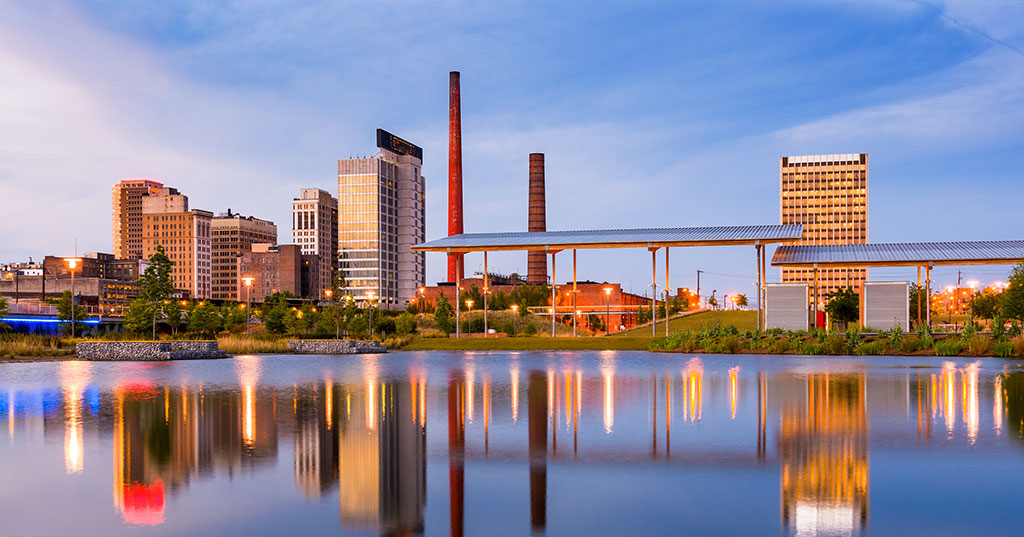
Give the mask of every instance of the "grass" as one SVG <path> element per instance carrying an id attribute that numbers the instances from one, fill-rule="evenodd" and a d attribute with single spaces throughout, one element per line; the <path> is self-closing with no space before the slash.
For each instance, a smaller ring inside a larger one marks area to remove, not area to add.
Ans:
<path id="1" fill-rule="evenodd" d="M 456 339 L 452 338 L 420 338 L 403 347 L 402 350 L 418 351 L 425 350 L 469 350 L 473 351 L 496 350 L 551 350 L 558 351 L 581 350 L 648 350 L 652 337 L 628 336 L 608 338 L 600 337 L 555 337 L 473 338 Z"/>
<path id="2" fill-rule="evenodd" d="M 704 327 L 712 326 L 717 323 L 723 326 L 734 326 L 741 332 L 755 329 L 757 324 L 757 311 L 707 311 L 670 319 L 669 324 L 670 332 L 686 330 L 698 330 Z M 649 336 L 651 332 L 650 324 L 629 330 L 616 336 L 620 337 L 637 336 Z M 657 336 L 664 336 L 665 330 L 664 321 L 658 321 L 656 330 Z"/>
<path id="3" fill-rule="evenodd" d="M 64 345 L 65 341 L 57 337 L 30 335 L 6 336 L 0 340 L 0 359 L 10 359 L 20 357 L 43 357 L 64 356 L 73 355 L 73 347 Z"/>
<path id="4" fill-rule="evenodd" d="M 245 336 L 237 335 L 218 337 L 218 347 L 229 354 L 254 354 L 269 353 L 278 354 L 290 352 L 288 348 L 285 340 L 273 339 L 247 339 Z"/>

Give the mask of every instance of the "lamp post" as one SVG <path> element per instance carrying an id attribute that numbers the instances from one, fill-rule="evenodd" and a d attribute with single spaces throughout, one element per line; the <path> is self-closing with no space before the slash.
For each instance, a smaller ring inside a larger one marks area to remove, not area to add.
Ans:
<path id="1" fill-rule="evenodd" d="M 610 307 L 609 303 L 610 295 L 612 288 L 610 287 L 606 287 L 602 290 L 604 290 L 606 297 L 606 335 L 610 335 Z"/>
<path id="2" fill-rule="evenodd" d="M 372 302 L 375 295 L 374 291 L 368 291 L 367 295 L 368 299 L 368 324 L 369 334 L 372 338 L 372 314 L 373 310 L 372 307 L 373 303 Z"/>
<path id="3" fill-rule="evenodd" d="M 420 316 L 423 317 L 425 316 L 425 287 L 419 287 L 418 290 L 420 297 L 419 296 L 420 310 Z"/>
<path id="4" fill-rule="evenodd" d="M 75 335 L 75 316 L 76 312 L 75 293 L 75 270 L 78 264 L 81 260 L 81 258 L 73 257 L 75 258 L 64 258 L 64 261 L 68 264 L 71 275 L 71 299 L 70 303 L 71 313 L 71 338 L 74 339 Z"/>
<path id="5" fill-rule="evenodd" d="M 467 322 L 469 326 L 469 333 L 472 333 L 472 324 L 471 320 L 472 318 L 470 313 L 474 302 L 471 298 L 466 300 L 467 310 Z"/>
<path id="6" fill-rule="evenodd" d="M 247 336 L 247 340 L 251 340 L 251 327 L 250 323 L 251 309 L 251 288 L 254 281 L 254 277 L 243 277 L 242 279 L 246 288 L 247 301 L 246 302 L 246 316 Z"/>
<path id="7" fill-rule="evenodd" d="M 516 318 L 518 314 L 518 305 L 514 304 L 510 306 L 513 312 L 513 334 L 511 335 L 515 336 L 516 332 L 516 323 L 517 319 Z"/>

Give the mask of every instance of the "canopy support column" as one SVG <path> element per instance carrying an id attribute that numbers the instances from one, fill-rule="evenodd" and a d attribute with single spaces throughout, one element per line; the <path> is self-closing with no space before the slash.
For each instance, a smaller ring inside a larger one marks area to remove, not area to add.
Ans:
<path id="1" fill-rule="evenodd" d="M 577 324 L 578 320 L 577 307 L 577 250 L 573 248 L 573 287 L 572 291 L 573 295 L 572 305 L 573 311 L 572 315 L 573 323 L 573 337 L 577 337 Z"/>
<path id="2" fill-rule="evenodd" d="M 487 251 L 483 251 L 484 269 L 484 278 L 483 301 L 483 306 L 484 314 L 483 312 L 484 326 L 484 338 L 488 337 L 488 304 L 489 284 L 488 261 L 488 255 Z"/>
<path id="3" fill-rule="evenodd" d="M 932 262 L 929 262 L 926 268 L 926 322 L 930 329 L 931 327 L 930 313 L 931 293 L 931 279 L 930 275 L 933 264 Z"/>
<path id="4" fill-rule="evenodd" d="M 651 283 L 652 291 L 652 337 L 656 337 L 657 308 L 656 306 L 657 296 L 656 287 L 657 289 L 656 270 L 656 255 L 657 247 L 648 247 L 652 254 L 652 285 Z"/>
<path id="5" fill-rule="evenodd" d="M 664 302 L 666 310 L 665 321 L 666 324 L 665 329 L 665 336 L 669 337 L 669 294 L 670 290 L 669 271 L 669 248 L 665 247 L 665 264 L 666 268 L 665 275 L 665 281 L 666 283 L 664 292 L 665 294 L 665 302 Z"/>
<path id="6" fill-rule="evenodd" d="M 762 328 L 766 328 L 766 264 L 767 250 L 766 245 L 762 244 L 761 243 L 760 268 L 761 277 L 758 292 L 758 300 L 761 311 Z"/>
<path id="7" fill-rule="evenodd" d="M 756 284 L 757 298 L 756 296 L 757 304 L 757 325 L 759 331 L 762 327 L 762 305 L 761 300 L 762 270 L 761 266 L 762 258 L 762 251 L 760 243 L 755 243 L 756 262 Z"/>
<path id="8" fill-rule="evenodd" d="M 922 321 L 921 302 L 922 289 L 921 288 L 921 268 L 919 265 L 917 268 L 917 325 L 920 326 Z"/>
<path id="9" fill-rule="evenodd" d="M 818 302 L 819 271 L 817 262 L 814 265 L 814 271 L 813 282 L 814 286 L 813 297 L 813 327 L 817 328 Z"/>
<path id="10" fill-rule="evenodd" d="M 456 267 L 456 281 L 455 298 L 456 320 L 456 337 L 461 339 L 461 279 L 462 269 L 461 264 L 463 259 L 461 255 L 457 255 L 455 259 Z"/>
<path id="11" fill-rule="evenodd" d="M 556 287 L 555 283 L 556 273 L 555 258 L 556 252 L 552 251 L 551 256 L 552 275 L 551 280 L 551 299 L 552 303 L 551 316 L 551 337 L 556 337 L 556 321 L 555 317 L 556 307 Z"/>

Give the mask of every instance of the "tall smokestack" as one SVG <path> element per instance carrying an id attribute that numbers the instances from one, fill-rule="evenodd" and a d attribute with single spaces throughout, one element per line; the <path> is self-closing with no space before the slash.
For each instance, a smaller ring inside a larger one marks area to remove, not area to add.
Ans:
<path id="1" fill-rule="evenodd" d="M 463 234 L 462 158 L 460 73 L 456 71 L 450 71 L 449 137 L 449 147 L 448 230 L 449 236 Z M 464 277 L 464 263 L 457 263 L 465 254 L 448 254 L 448 282 L 454 282 L 459 278 Z"/>
<path id="2" fill-rule="evenodd" d="M 529 177 L 528 232 L 546 232 L 545 172 L 544 153 L 530 153 L 529 158 Z M 532 284 L 547 284 L 547 270 L 546 257 L 544 251 L 528 251 L 528 262 L 527 281 Z"/>

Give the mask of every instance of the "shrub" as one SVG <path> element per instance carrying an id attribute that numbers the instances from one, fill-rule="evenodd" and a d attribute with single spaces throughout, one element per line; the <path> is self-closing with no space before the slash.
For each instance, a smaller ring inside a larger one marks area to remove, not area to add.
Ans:
<path id="1" fill-rule="evenodd" d="M 538 330 L 535 324 L 531 322 L 527 324 L 523 331 L 525 335 L 529 336 L 533 336 L 537 334 Z"/>
<path id="2" fill-rule="evenodd" d="M 856 325 L 851 325 L 848 329 L 846 335 L 846 354 L 852 355 L 857 353 L 857 347 L 859 347 L 863 341 L 863 338 L 859 329 Z"/>
<path id="3" fill-rule="evenodd" d="M 792 349 L 793 347 L 789 340 L 783 337 L 780 337 L 773 340 L 770 347 L 772 353 L 777 354 L 783 354 Z"/>
<path id="4" fill-rule="evenodd" d="M 968 338 L 967 345 L 970 355 L 979 356 L 987 354 L 991 344 L 990 338 L 986 335 L 979 333 L 975 333 Z"/>
<path id="5" fill-rule="evenodd" d="M 900 345 L 901 350 L 906 353 L 912 353 L 919 350 L 921 342 L 919 336 L 915 335 L 907 335 L 903 340 Z"/>
<path id="6" fill-rule="evenodd" d="M 724 349 L 727 353 L 734 354 L 738 353 L 744 349 L 744 344 L 743 340 L 739 337 L 735 335 L 730 335 L 725 338 L 722 343 Z"/>
<path id="7" fill-rule="evenodd" d="M 845 338 L 840 334 L 834 333 L 827 336 L 824 343 L 824 347 L 828 354 L 835 355 L 843 354 L 846 349 L 846 343 Z"/>
<path id="8" fill-rule="evenodd" d="M 858 355 L 879 355 L 883 354 L 886 348 L 886 342 L 883 340 L 874 340 L 876 341 L 865 342 L 859 345 L 856 350 Z"/>
<path id="9" fill-rule="evenodd" d="M 416 317 L 406 312 L 401 314 L 394 322 L 397 335 L 402 336 L 410 334 L 416 331 Z"/>
<path id="10" fill-rule="evenodd" d="M 954 339 L 947 339 L 939 341 L 934 344 L 935 352 L 937 356 L 958 356 L 964 349 L 965 345 L 962 340 Z"/>
<path id="11" fill-rule="evenodd" d="M 824 353 L 824 345 L 811 341 L 807 341 L 799 345 L 798 350 L 798 354 L 805 355 L 820 355 Z"/>
<path id="12" fill-rule="evenodd" d="M 1008 341 L 1000 341 L 992 344 L 992 351 L 995 356 L 1000 357 L 1009 357 L 1013 355 L 1015 350 L 1012 342 Z"/>
<path id="13" fill-rule="evenodd" d="M 1016 355 L 1024 357 L 1024 335 L 1018 335 L 1011 340 L 1014 347 Z"/>
<path id="14" fill-rule="evenodd" d="M 421 337 L 426 338 L 444 338 L 449 337 L 447 333 L 437 329 L 431 328 L 424 328 L 419 331 Z"/>
<path id="15" fill-rule="evenodd" d="M 1005 338 L 1006 332 L 1005 326 L 1005 322 L 1002 316 L 996 313 L 992 321 L 991 329 L 992 339 L 997 341 L 1001 341 Z"/>

